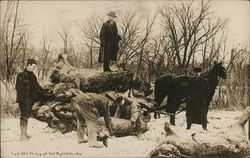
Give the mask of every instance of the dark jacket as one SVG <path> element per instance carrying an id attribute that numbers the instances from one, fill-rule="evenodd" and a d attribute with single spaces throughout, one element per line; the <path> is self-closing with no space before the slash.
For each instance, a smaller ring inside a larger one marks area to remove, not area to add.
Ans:
<path id="1" fill-rule="evenodd" d="M 43 89 L 39 84 L 35 75 L 33 72 L 27 71 L 26 69 L 22 72 L 18 73 L 16 82 L 17 98 L 16 102 L 18 103 L 27 104 L 32 104 L 37 101 L 38 101 L 40 97 L 44 94 L 44 90 Z"/>
<path id="2" fill-rule="evenodd" d="M 103 23 L 102 28 L 101 26 L 100 37 L 100 41 L 101 45 L 100 50 L 98 61 L 102 63 L 103 61 L 103 53 L 109 53 L 110 59 L 111 60 L 115 61 L 117 60 L 118 46 L 118 41 L 122 39 L 121 38 L 118 34 L 118 30 L 117 26 L 115 22 L 114 21 L 112 25 L 110 22 L 110 20 L 106 21 L 108 22 Z"/>

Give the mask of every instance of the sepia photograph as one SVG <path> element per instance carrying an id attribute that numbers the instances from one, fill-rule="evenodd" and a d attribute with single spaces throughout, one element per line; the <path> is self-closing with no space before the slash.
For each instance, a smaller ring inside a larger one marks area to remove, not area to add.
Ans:
<path id="1" fill-rule="evenodd" d="M 0 0 L 0 70 L 1 154 L 1 158 L 71 158 L 108 157 L 187 158 L 195 157 L 200 158 L 250 158 L 250 2 L 246 0 L 95 0 Z"/>

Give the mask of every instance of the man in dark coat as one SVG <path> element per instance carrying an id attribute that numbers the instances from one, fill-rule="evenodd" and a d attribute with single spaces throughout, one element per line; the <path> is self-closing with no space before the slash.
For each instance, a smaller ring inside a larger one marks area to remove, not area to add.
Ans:
<path id="1" fill-rule="evenodd" d="M 19 105 L 21 115 L 20 120 L 20 129 L 21 131 L 20 140 L 26 140 L 30 138 L 27 133 L 28 118 L 31 116 L 31 112 L 33 104 L 37 101 L 38 101 L 42 98 L 51 98 L 52 96 L 48 94 L 45 94 L 45 90 L 40 86 L 34 73 L 35 67 L 36 69 L 37 64 L 36 60 L 32 59 L 28 59 L 27 61 L 27 65 L 26 69 L 22 72 L 18 73 L 17 77 L 16 82 L 17 99 L 16 102 L 20 104 Z"/>
<path id="2" fill-rule="evenodd" d="M 110 66 L 109 68 L 110 60 L 116 61 L 117 59 L 118 47 L 118 43 L 121 38 L 118 34 L 118 29 L 114 19 L 116 16 L 115 12 L 112 11 L 107 14 L 109 16 L 109 20 L 104 23 L 103 24 L 101 28 L 100 35 L 100 41 L 101 45 L 100 50 L 98 61 L 101 63 L 103 63 L 103 68 L 104 72 L 111 71 Z"/>

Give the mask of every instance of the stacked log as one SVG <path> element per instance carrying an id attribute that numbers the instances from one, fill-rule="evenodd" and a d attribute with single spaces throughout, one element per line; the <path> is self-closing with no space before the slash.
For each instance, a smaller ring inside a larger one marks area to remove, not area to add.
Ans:
<path id="1" fill-rule="evenodd" d="M 130 72 L 124 71 L 118 72 L 101 73 L 98 75 L 87 78 L 79 74 L 71 75 L 67 75 L 57 69 L 55 69 L 52 73 L 51 77 L 51 81 L 54 83 L 70 83 L 75 87 L 79 86 L 80 90 L 84 92 L 99 93 L 107 91 L 125 92 L 127 90 L 131 88 L 132 88 L 141 92 L 146 96 L 147 96 L 153 92 L 150 89 L 150 84 L 146 82 L 142 81 L 137 78 L 133 78 L 133 74 Z"/>
<path id="2" fill-rule="evenodd" d="M 71 66 L 67 66 L 67 61 L 64 61 L 64 64 L 62 63 L 59 64 L 56 69 L 54 69 L 50 77 L 51 79 L 51 83 L 43 87 L 49 92 L 55 96 L 54 100 L 49 102 L 45 101 L 37 102 L 33 107 L 33 117 L 41 121 L 47 122 L 49 127 L 59 130 L 63 133 L 69 132 L 76 129 L 76 116 L 73 108 L 71 104 L 71 99 L 74 95 L 68 91 L 73 88 L 79 88 L 84 92 L 100 93 L 108 91 L 112 91 L 113 95 L 117 97 L 117 93 L 126 91 L 132 87 L 136 89 L 137 93 L 142 93 L 147 96 L 150 92 L 150 85 L 138 79 L 133 79 L 132 73 L 128 72 L 114 72 L 102 73 L 96 74 L 92 76 L 87 76 L 86 73 L 79 73 L 85 71 L 83 70 L 76 69 Z M 141 119 L 141 124 L 140 129 L 136 129 L 132 125 L 130 120 L 125 120 L 116 118 L 112 118 L 113 129 L 114 131 L 114 135 L 117 136 L 134 135 L 138 130 L 144 132 L 148 130 L 147 123 Z M 97 124 L 103 129 L 104 125 L 103 117 L 102 119 L 101 117 Z M 113 101 L 116 99 L 111 97 L 109 101 Z M 142 86 L 143 88 L 139 87 Z"/>

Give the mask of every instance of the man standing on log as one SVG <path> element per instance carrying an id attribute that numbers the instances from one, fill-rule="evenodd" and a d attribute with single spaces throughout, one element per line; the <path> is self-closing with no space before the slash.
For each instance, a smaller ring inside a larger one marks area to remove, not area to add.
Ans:
<path id="1" fill-rule="evenodd" d="M 101 44 L 98 61 L 101 63 L 103 63 L 103 68 L 104 72 L 108 72 L 112 71 L 109 66 L 110 62 L 110 60 L 116 61 L 117 59 L 118 47 L 118 43 L 121 38 L 118 34 L 118 29 L 116 24 L 114 20 L 116 17 L 116 13 L 112 11 L 111 10 L 108 14 L 109 20 L 104 23 L 103 24 L 101 28 L 100 35 L 100 46 Z"/>
<path id="2" fill-rule="evenodd" d="M 111 126 L 111 120 L 109 112 L 109 103 L 108 99 L 103 96 L 99 94 L 91 93 L 84 93 L 79 90 L 80 91 L 73 90 L 72 88 L 71 92 L 76 95 L 72 100 L 72 104 L 75 110 L 77 118 L 77 139 L 78 143 L 86 143 L 87 141 L 85 138 L 84 140 L 84 134 L 85 128 L 84 126 L 86 121 L 88 131 L 88 142 L 89 147 L 102 148 L 103 146 L 104 145 L 98 143 L 97 138 L 97 123 L 98 117 L 103 116 L 107 128 L 111 136 L 113 136 L 113 132 Z"/>
<path id="3" fill-rule="evenodd" d="M 50 99 L 54 98 L 50 95 L 45 93 L 45 90 L 40 86 L 34 73 L 35 68 L 36 70 L 37 64 L 36 60 L 32 59 L 28 59 L 27 61 L 27 65 L 26 69 L 22 72 L 18 73 L 17 77 L 16 82 L 17 99 L 16 102 L 20 104 L 19 105 L 21 115 L 20 120 L 20 129 L 21 131 L 20 140 L 27 140 L 31 138 L 27 133 L 28 118 L 31 116 L 31 112 L 33 104 L 37 101 L 41 100 L 42 99 Z"/>

